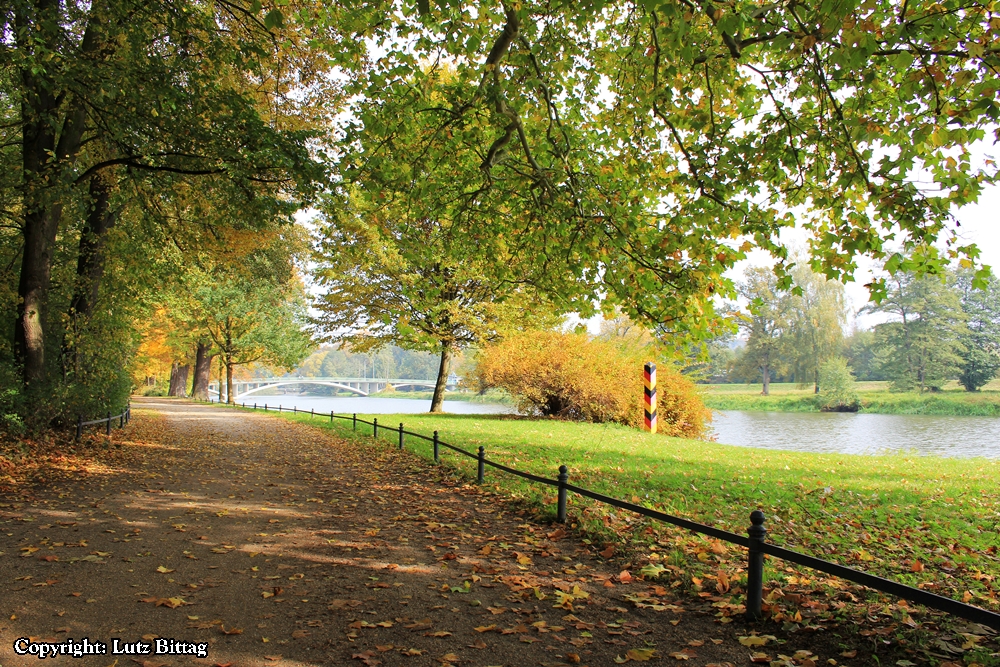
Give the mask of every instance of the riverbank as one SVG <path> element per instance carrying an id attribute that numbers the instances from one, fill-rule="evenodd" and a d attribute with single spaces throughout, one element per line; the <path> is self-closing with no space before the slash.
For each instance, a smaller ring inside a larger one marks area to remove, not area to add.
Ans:
<path id="1" fill-rule="evenodd" d="M 888 383 L 859 383 L 860 412 L 883 414 L 952 416 L 1000 416 L 1000 390 L 988 388 L 978 392 L 967 392 L 961 389 L 948 387 L 938 392 L 892 392 L 888 390 Z M 770 396 L 760 395 L 761 385 L 699 385 L 706 407 L 718 410 L 762 411 L 767 412 L 819 412 L 820 398 L 812 392 L 812 387 L 804 388 L 790 384 L 772 384 Z"/>
<path id="2" fill-rule="evenodd" d="M 490 460 L 553 479 L 560 464 L 568 465 L 571 483 L 743 534 L 752 508 L 765 511 L 771 540 L 780 544 L 942 594 L 1000 610 L 995 582 L 1000 581 L 1000 560 L 997 556 L 1000 523 L 994 509 L 1000 502 L 1000 462 L 980 459 L 958 460 L 933 457 L 817 455 L 794 452 L 738 448 L 714 443 L 654 436 L 619 426 L 569 423 L 561 421 L 450 415 L 377 415 L 380 423 L 405 423 L 407 429 L 429 434 L 437 429 L 442 440 L 473 451 L 481 444 Z M 693 585 L 712 590 L 724 580 L 739 579 L 743 565 L 741 551 L 572 496 L 572 517 L 598 546 L 633 551 L 653 563 L 683 571 Z M 554 512 L 552 491 L 487 468 L 487 484 L 548 514 Z M 809 570 L 770 568 L 768 580 L 784 589 L 801 584 L 830 584 Z M 442 463 L 474 476 L 475 462 L 442 449 Z M 363 441 L 370 440 L 370 427 L 355 435 L 347 422 L 322 423 L 317 419 L 314 424 Z M 426 458 L 431 458 L 430 444 L 410 437 L 405 446 Z M 381 434 L 394 442 L 398 436 L 388 429 Z"/>
<path id="3" fill-rule="evenodd" d="M 515 403 L 512 397 L 505 391 L 492 389 L 483 394 L 467 391 L 453 391 L 445 392 L 445 401 L 459 401 L 475 403 L 506 405 L 513 406 Z M 431 400 L 433 396 L 433 391 L 396 391 L 392 390 L 370 394 L 374 398 L 392 398 L 422 400 Z"/>

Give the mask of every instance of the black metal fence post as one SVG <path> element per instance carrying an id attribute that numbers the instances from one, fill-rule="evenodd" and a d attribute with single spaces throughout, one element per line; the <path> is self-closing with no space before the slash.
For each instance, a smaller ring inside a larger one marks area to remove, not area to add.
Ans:
<path id="1" fill-rule="evenodd" d="M 439 456 L 439 438 L 438 431 L 433 431 L 433 453 L 434 461 L 436 464 L 440 463 Z"/>
<path id="2" fill-rule="evenodd" d="M 557 518 L 558 523 L 565 523 L 567 519 L 567 493 L 566 486 L 568 479 L 568 470 L 566 465 L 559 466 L 558 485 Z"/>
<path id="3" fill-rule="evenodd" d="M 335 412 L 331 411 L 330 416 L 330 423 L 332 424 L 334 420 L 334 413 Z"/>
<path id="4" fill-rule="evenodd" d="M 377 439 L 378 431 L 378 423 L 377 418 L 373 418 L 373 438 Z"/>
<path id="5" fill-rule="evenodd" d="M 478 451 L 478 460 L 477 483 L 481 484 L 484 482 L 485 462 L 484 463 L 485 455 L 484 446 L 479 446 Z"/>
<path id="6" fill-rule="evenodd" d="M 82 424 L 83 420 L 82 415 L 78 416 L 78 420 L 76 428 L 76 433 L 75 440 L 80 440 L 82 433 Z"/>
<path id="7" fill-rule="evenodd" d="M 310 412 L 311 418 L 315 417 L 315 413 L 314 409 L 311 409 Z"/>
<path id="8" fill-rule="evenodd" d="M 110 412 L 108 412 L 106 420 L 106 435 L 109 436 L 111 435 L 112 425 L 112 417 Z"/>
<path id="9" fill-rule="evenodd" d="M 355 432 L 357 429 L 357 417 L 356 413 L 353 413 L 352 419 L 353 429 Z"/>
<path id="10" fill-rule="evenodd" d="M 124 412 L 120 415 L 119 422 L 120 420 L 119 428 L 124 428 L 125 422 L 125 414 Z"/>
<path id="11" fill-rule="evenodd" d="M 761 618 L 762 614 L 763 584 L 763 565 L 764 557 L 763 546 L 767 532 L 764 526 L 765 516 L 761 510 L 755 510 L 750 515 L 751 525 L 748 530 L 749 539 L 748 560 L 748 576 L 746 606 L 746 617 L 755 620 Z"/>
<path id="12" fill-rule="evenodd" d="M 254 403 L 253 408 L 255 410 L 257 409 L 257 405 L 258 404 Z"/>
<path id="13" fill-rule="evenodd" d="M 268 406 L 265 402 L 263 409 L 265 410 L 263 411 L 268 411 Z"/>
<path id="14" fill-rule="evenodd" d="M 404 424 L 400 421 L 399 428 L 399 436 L 398 449 L 403 451 L 404 447 Z"/>

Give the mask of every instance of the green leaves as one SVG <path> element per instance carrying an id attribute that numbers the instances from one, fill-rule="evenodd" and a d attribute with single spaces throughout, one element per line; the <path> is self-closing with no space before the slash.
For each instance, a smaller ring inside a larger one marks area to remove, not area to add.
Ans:
<path id="1" fill-rule="evenodd" d="M 278 9 L 276 8 L 269 11 L 264 18 L 264 24 L 267 29 L 271 30 L 276 28 L 280 28 L 284 26 L 284 14 Z"/>

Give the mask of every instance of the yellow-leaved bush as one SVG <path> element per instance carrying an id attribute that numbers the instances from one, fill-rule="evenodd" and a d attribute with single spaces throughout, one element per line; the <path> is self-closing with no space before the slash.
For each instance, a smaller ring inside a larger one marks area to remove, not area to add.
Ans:
<path id="1" fill-rule="evenodd" d="M 516 401 L 521 412 L 597 423 L 616 422 L 639 428 L 643 426 L 643 363 L 649 351 L 641 349 L 633 349 L 615 340 L 595 339 L 584 333 L 567 333 L 555 331 L 530 331 L 513 335 L 482 348 L 473 378 L 482 388 L 497 387 L 506 390 Z M 705 407 L 693 383 L 669 366 L 661 366 L 657 372 L 658 431 L 667 435 L 697 438 L 703 436 L 711 414 Z"/>

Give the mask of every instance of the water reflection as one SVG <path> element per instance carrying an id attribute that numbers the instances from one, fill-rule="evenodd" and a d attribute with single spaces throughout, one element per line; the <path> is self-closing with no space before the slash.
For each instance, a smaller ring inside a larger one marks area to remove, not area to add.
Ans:
<path id="1" fill-rule="evenodd" d="M 733 445 L 821 453 L 877 454 L 903 451 L 958 458 L 979 457 L 1000 458 L 1000 419 L 993 417 L 819 413 L 793 413 L 716 411 L 712 426 L 718 442 Z"/>
<path id="2" fill-rule="evenodd" d="M 272 408 L 279 406 L 289 408 L 296 407 L 301 410 L 341 414 L 409 414 L 429 412 L 431 400 L 370 397 L 335 397 L 288 395 L 279 395 L 265 396 L 255 395 L 246 398 L 247 405 L 256 404 L 261 407 L 266 404 Z M 443 404 L 443 410 L 448 413 L 461 414 L 497 414 L 514 413 L 514 407 L 505 405 L 464 401 L 450 401 L 446 399 Z"/>

